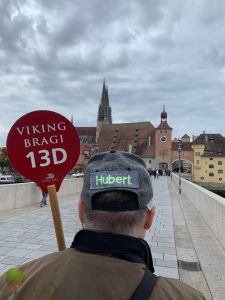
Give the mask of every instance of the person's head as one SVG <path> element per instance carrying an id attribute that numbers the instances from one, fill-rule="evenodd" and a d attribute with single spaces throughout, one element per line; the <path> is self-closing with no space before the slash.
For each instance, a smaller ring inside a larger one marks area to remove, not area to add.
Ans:
<path id="1" fill-rule="evenodd" d="M 154 217 L 155 210 L 152 199 L 153 195 L 150 176 L 143 160 L 136 155 L 130 153 L 119 151 L 111 151 L 98 154 L 91 158 L 88 163 L 84 175 L 84 181 L 79 204 L 79 215 L 81 221 L 87 229 L 97 230 L 120 234 L 125 234 L 143 238 L 146 230 L 150 228 Z"/>

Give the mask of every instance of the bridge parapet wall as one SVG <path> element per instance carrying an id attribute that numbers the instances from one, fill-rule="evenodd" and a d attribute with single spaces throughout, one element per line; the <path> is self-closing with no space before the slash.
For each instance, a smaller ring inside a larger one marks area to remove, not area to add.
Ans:
<path id="1" fill-rule="evenodd" d="M 23 183 L 14 184 L 0 185 L 0 212 L 8 211 L 11 210 L 21 208 L 35 204 L 40 202 L 42 196 L 40 188 L 33 182 Z M 64 179 L 64 180 L 60 188 L 59 192 L 57 192 L 58 198 L 63 197 L 75 195 L 80 193 L 82 187 L 83 179 L 81 178 L 73 178 L 71 179 Z"/>
<path id="2" fill-rule="evenodd" d="M 192 203 L 195 207 L 203 219 L 214 234 L 220 243 L 225 250 L 225 198 L 222 197 L 204 188 L 200 187 L 200 186 L 182 178 L 181 179 L 181 190 Z M 179 183 L 179 177 L 173 173 L 172 175 L 172 179 L 178 187 Z"/>

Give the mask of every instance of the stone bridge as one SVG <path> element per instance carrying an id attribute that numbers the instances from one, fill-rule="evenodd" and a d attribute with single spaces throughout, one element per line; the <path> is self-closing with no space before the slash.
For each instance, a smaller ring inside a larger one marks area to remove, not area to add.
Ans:
<path id="1" fill-rule="evenodd" d="M 156 274 L 180 279 L 203 292 L 207 300 L 225 300 L 225 199 L 183 179 L 181 183 L 181 195 L 178 191 L 178 177 L 173 173 L 171 177 L 162 176 L 157 179 L 152 178 L 155 199 L 157 206 L 157 212 L 152 228 L 146 233 L 146 239 L 151 246 Z M 41 196 L 40 189 L 33 183 L 0 186 L 0 275 L 11 268 L 57 250 L 57 244 L 49 204 L 43 208 L 38 207 Z M 77 202 L 83 179 L 65 179 L 58 195 L 66 243 L 68 248 L 75 234 L 81 227 L 77 215 Z"/>

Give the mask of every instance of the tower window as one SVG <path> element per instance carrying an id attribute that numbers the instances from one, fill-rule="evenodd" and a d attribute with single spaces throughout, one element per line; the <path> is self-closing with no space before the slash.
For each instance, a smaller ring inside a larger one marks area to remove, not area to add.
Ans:
<path id="1" fill-rule="evenodd" d="M 221 169 L 219 169 L 218 172 L 218 174 L 223 174 L 223 170 Z"/>
<path id="2" fill-rule="evenodd" d="M 209 168 L 214 168 L 214 165 L 213 164 L 209 164 Z"/>
<path id="3" fill-rule="evenodd" d="M 210 177 L 214 177 L 214 173 L 212 172 L 210 172 L 209 175 Z"/>
<path id="4" fill-rule="evenodd" d="M 218 165 L 222 165 L 222 161 L 218 161 Z"/>

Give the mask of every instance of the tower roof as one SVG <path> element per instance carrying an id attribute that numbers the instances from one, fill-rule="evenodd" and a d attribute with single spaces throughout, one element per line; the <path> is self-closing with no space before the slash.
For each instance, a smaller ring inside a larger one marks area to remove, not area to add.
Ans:
<path id="1" fill-rule="evenodd" d="M 161 113 L 161 122 L 157 128 L 158 129 L 171 129 L 172 131 L 172 128 L 168 125 L 167 120 L 167 112 L 165 110 L 165 105 L 163 105 L 163 111 Z"/>
<path id="2" fill-rule="evenodd" d="M 112 122 L 111 112 L 111 108 L 109 105 L 108 88 L 105 83 L 105 78 L 103 81 L 102 95 L 101 98 L 101 102 L 99 106 L 98 113 L 98 117 L 97 121 L 101 123 L 111 124 Z"/>
<path id="3" fill-rule="evenodd" d="M 167 112 L 165 110 L 165 105 L 163 105 L 163 112 L 161 112 L 161 119 L 167 119 Z"/>

